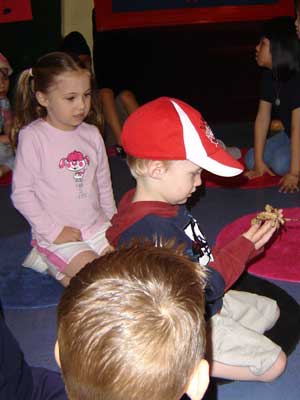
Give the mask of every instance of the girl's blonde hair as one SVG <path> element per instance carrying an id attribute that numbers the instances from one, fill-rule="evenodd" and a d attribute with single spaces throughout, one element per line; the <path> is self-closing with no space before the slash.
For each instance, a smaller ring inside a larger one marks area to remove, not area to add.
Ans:
<path id="1" fill-rule="evenodd" d="M 68 72 L 76 72 L 84 70 L 89 71 L 91 78 L 91 85 L 92 93 L 91 108 L 89 113 L 85 120 L 87 122 L 97 126 L 101 130 L 103 122 L 97 94 L 95 81 L 91 71 L 76 57 L 63 52 L 51 52 L 39 58 L 35 66 L 22 72 L 18 81 L 15 98 L 15 116 L 11 136 L 11 141 L 15 149 L 17 147 L 18 135 L 21 128 L 27 125 L 36 119 L 41 118 L 45 118 L 47 114 L 46 108 L 40 105 L 36 98 L 36 91 L 46 93 L 53 84 L 59 75 Z"/>

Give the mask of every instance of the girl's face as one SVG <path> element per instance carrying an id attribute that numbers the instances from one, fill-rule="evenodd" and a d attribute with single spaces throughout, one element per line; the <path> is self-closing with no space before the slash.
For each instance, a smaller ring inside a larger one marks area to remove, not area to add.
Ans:
<path id="1" fill-rule="evenodd" d="M 265 37 L 263 37 L 260 41 L 258 45 L 256 47 L 256 61 L 259 66 L 267 68 L 272 69 L 272 56 L 270 46 L 270 40 Z"/>
<path id="2" fill-rule="evenodd" d="M 79 126 L 87 116 L 90 110 L 91 104 L 91 93 L 90 74 L 86 69 L 81 71 L 67 72 L 58 76 L 53 86 L 50 87 L 47 93 L 37 92 L 36 96 L 39 103 L 47 109 L 47 114 L 46 121 L 56 128 L 67 131 L 72 130 Z"/>

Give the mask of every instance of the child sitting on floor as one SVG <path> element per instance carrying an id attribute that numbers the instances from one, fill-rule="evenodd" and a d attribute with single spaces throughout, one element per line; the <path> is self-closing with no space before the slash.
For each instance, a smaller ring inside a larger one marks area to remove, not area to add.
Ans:
<path id="1" fill-rule="evenodd" d="M 26 265 L 40 264 L 41 258 L 45 265 L 45 269 L 65 286 L 74 275 L 89 262 L 100 255 L 108 247 L 105 232 L 116 209 L 113 193 L 107 156 L 103 140 L 98 128 L 100 115 L 97 111 L 97 103 L 93 86 L 93 77 L 90 70 L 78 60 L 63 52 L 54 52 L 42 56 L 33 68 L 25 71 L 20 75 L 16 95 L 16 113 L 14 121 L 14 142 L 18 142 L 13 180 L 12 200 L 15 206 L 30 223 L 32 230 L 32 244 L 36 250 L 27 259 Z"/>
<path id="2" fill-rule="evenodd" d="M 150 243 L 139 243 L 107 254 L 95 260 L 73 278 L 64 293 L 58 307 L 58 329 L 57 344 L 55 350 L 56 358 L 61 367 L 69 400 L 89 400 L 94 399 L 113 400 L 179 400 L 185 392 L 193 400 L 201 400 L 209 382 L 208 363 L 204 360 L 205 348 L 204 292 L 206 276 L 203 268 L 182 255 L 179 249 L 174 250 L 171 242 L 163 247 L 155 247 Z"/>
<path id="3" fill-rule="evenodd" d="M 173 239 L 179 244 L 185 244 L 188 257 L 208 267 L 208 283 L 206 291 L 206 316 L 209 321 L 212 347 L 212 356 L 211 372 L 213 376 L 239 380 L 249 380 L 270 381 L 278 377 L 284 370 L 286 363 L 286 357 L 279 346 L 267 338 L 264 333 L 275 324 L 279 316 L 279 310 L 275 301 L 265 297 L 243 292 L 228 290 L 244 271 L 247 261 L 256 255 L 269 240 L 277 229 L 270 221 L 265 223 L 251 226 L 247 231 L 223 248 L 211 250 L 197 222 L 184 206 L 187 200 L 201 183 L 201 168 L 222 176 L 233 176 L 242 172 L 242 166 L 220 147 L 209 127 L 198 111 L 182 101 L 166 97 L 162 97 L 142 106 L 129 116 L 123 127 L 122 136 L 122 143 L 127 154 L 129 167 L 137 182 L 136 189 L 128 192 L 120 202 L 117 213 L 112 219 L 112 226 L 105 232 L 110 244 L 116 247 L 126 244 L 135 237 L 145 237 L 154 241 Z"/>
<path id="4" fill-rule="evenodd" d="M 13 72 L 11 67 L 7 59 L 0 52 L 0 178 L 13 169 L 14 161 L 14 157 L 12 149 L 9 138 L 12 125 L 12 114 L 9 100 L 7 97 L 9 86 L 9 77 Z"/>

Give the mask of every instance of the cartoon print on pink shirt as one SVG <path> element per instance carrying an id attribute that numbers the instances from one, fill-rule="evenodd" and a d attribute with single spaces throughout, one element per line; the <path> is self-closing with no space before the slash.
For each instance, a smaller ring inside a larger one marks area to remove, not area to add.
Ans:
<path id="1" fill-rule="evenodd" d="M 88 156 L 85 156 L 79 151 L 74 150 L 74 151 L 68 154 L 66 158 L 62 158 L 59 163 L 59 168 L 65 168 L 70 171 L 73 172 L 73 176 L 76 183 L 82 183 L 85 172 L 90 162 Z"/>

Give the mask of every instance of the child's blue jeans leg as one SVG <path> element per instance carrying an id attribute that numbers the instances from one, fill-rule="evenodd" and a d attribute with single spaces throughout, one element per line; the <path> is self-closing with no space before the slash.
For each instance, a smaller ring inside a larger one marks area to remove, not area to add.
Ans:
<path id="1" fill-rule="evenodd" d="M 264 161 L 273 172 L 278 175 L 285 175 L 289 171 L 290 165 L 290 140 L 285 132 L 281 132 L 268 139 L 265 144 L 264 153 Z M 247 169 L 254 169 L 254 150 L 252 147 L 246 154 L 244 158 Z"/>

